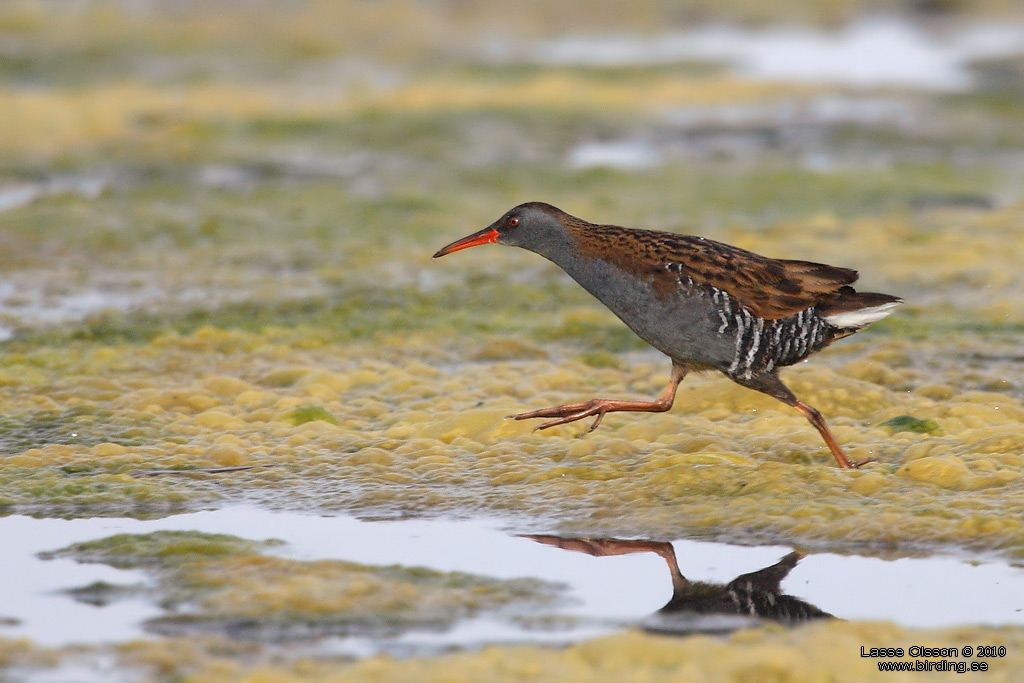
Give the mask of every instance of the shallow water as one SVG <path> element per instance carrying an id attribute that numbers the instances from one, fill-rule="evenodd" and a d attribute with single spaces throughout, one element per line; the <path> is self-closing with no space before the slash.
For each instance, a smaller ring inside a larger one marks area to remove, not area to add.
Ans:
<path id="1" fill-rule="evenodd" d="M 313 645 L 318 653 L 364 656 L 381 651 L 404 655 L 492 643 L 526 642 L 571 643 L 647 622 L 674 594 L 665 560 L 650 552 L 597 558 L 545 545 L 508 533 L 497 519 L 366 521 L 344 516 L 325 517 L 238 507 L 143 521 L 131 519 L 35 519 L 19 515 L 0 519 L 0 534 L 5 540 L 5 560 L 0 566 L 0 600 L 5 616 L 19 620 L 17 625 L 0 627 L 0 636 L 25 636 L 47 646 L 120 642 L 145 635 L 143 622 L 166 612 L 143 598 L 129 598 L 98 606 L 77 601 L 64 591 L 100 580 L 117 585 L 144 585 L 151 581 L 146 572 L 64 560 L 42 560 L 36 554 L 72 543 L 123 533 L 141 534 L 159 530 L 189 530 L 285 540 L 288 544 L 270 552 L 299 560 L 340 559 L 368 564 L 417 566 L 504 578 L 533 577 L 566 585 L 565 600 L 519 617 L 507 610 L 463 620 L 445 632 L 413 631 L 387 638 L 362 637 L 328 638 Z M 937 627 L 967 624 L 1024 624 L 1024 570 L 1000 561 L 972 561 L 948 557 L 907 558 L 894 561 L 822 553 L 805 557 L 782 583 L 782 590 L 842 619 L 889 620 L 908 627 Z M 691 581 L 722 583 L 772 564 L 790 550 L 781 546 L 752 547 L 678 539 L 673 544 L 682 574 Z M 693 625 L 697 631 L 712 628 L 705 623 Z"/>
<path id="2" fill-rule="evenodd" d="M 5 184 L 0 184 L 0 213 L 13 210 L 30 204 L 38 199 L 63 195 L 75 195 L 87 199 L 94 199 L 100 195 L 107 186 L 109 181 L 103 177 L 55 175 L 44 181 L 31 183 Z"/>

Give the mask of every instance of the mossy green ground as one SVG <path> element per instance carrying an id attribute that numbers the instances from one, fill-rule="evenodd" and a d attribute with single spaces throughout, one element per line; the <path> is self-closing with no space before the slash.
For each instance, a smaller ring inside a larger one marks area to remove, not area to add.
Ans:
<path id="1" fill-rule="evenodd" d="M 798 394 L 827 414 L 838 437 L 854 458 L 878 457 L 878 462 L 858 472 L 840 472 L 800 414 L 713 375 L 686 380 L 671 414 L 613 415 L 592 435 L 581 424 L 533 434 L 529 425 L 502 419 L 511 412 L 590 395 L 656 395 L 667 378 L 667 361 L 641 350 L 610 316 L 585 300 L 563 305 L 578 295 L 549 271 L 550 283 L 514 287 L 514 300 L 502 305 L 502 281 L 483 281 L 469 293 L 461 284 L 411 296 L 409 305 L 369 306 L 353 316 L 362 327 L 355 337 L 344 326 L 353 301 L 268 307 L 244 323 L 215 326 L 217 315 L 237 316 L 233 310 L 203 314 L 203 327 L 153 318 L 81 327 L 56 339 L 45 336 L 11 341 L 2 372 L 4 466 L 0 471 L 0 494 L 10 509 L 55 514 L 141 514 L 242 500 L 309 509 L 433 514 L 476 511 L 537 515 L 577 532 L 642 534 L 668 538 L 691 534 L 887 552 L 941 546 L 1022 553 L 1024 529 L 1015 513 L 1020 486 L 1022 405 L 1013 329 L 994 315 L 951 323 L 956 335 L 936 340 L 928 331 L 928 308 L 898 324 L 882 325 L 785 374 Z M 140 470 L 274 464 L 225 475 L 133 478 Z M 894 429 L 887 421 L 907 415 L 936 424 L 939 432 Z M 591 353 L 618 351 L 616 364 L 595 362 Z M 514 320 L 521 314 L 532 321 L 516 334 Z"/>
<path id="2" fill-rule="evenodd" d="M 793 18 L 827 25 L 858 16 L 854 3 L 694 3 L 681 19 L 675 3 L 604 4 L 581 14 L 537 2 L 516 10 L 407 2 L 286 4 L 208 14 L 199 3 L 179 12 L 124 12 L 111 3 L 82 3 L 71 9 L 15 1 L 0 8 L 4 53 L 0 65 L 0 191 L 27 187 L 35 194 L 0 213 L 0 269 L 5 283 L 0 322 L 17 335 L 0 346 L 0 510 L 45 515 L 151 515 L 241 501 L 308 510 L 424 515 L 494 513 L 569 532 L 666 538 L 697 536 L 899 556 L 933 550 L 1024 556 L 1024 436 L 1022 173 L 1024 102 L 1016 92 L 938 95 L 892 91 L 876 94 L 906 106 L 914 125 L 842 124 L 808 140 L 703 155 L 694 149 L 636 171 L 573 167 L 570 154 L 580 142 L 638 139 L 682 141 L 693 132 L 673 128 L 673 111 L 713 116 L 718 107 L 808 106 L 821 97 L 857 97 L 839 89 L 746 82 L 709 64 L 599 69 L 506 66 L 481 58 L 496 26 L 525 42 L 579 31 L 655 33 L 710 13 L 759 22 Z M 858 472 L 840 472 L 807 421 L 783 406 L 712 375 L 686 379 L 671 414 L 611 416 L 591 435 L 583 423 L 534 434 L 529 425 L 502 420 L 507 413 L 595 396 L 655 396 L 668 380 L 668 365 L 552 266 L 532 254 L 494 247 L 430 262 L 432 252 L 526 200 L 546 200 L 590 220 L 703 234 L 773 256 L 817 260 L 860 269 L 864 288 L 903 295 L 908 302 L 889 319 L 784 373 L 798 394 L 823 412 L 853 459 L 879 460 Z M 660 678 L 663 652 L 687 653 L 685 677 L 741 677 L 747 664 L 815 679 L 826 675 L 807 653 L 854 652 L 867 637 L 858 624 L 827 624 L 789 632 L 764 630 L 719 641 L 626 635 L 561 651 L 507 649 L 406 664 L 370 659 L 337 676 L 401 678 L 406 665 L 437 673 L 488 670 L 547 678 L 611 667 Z M 163 664 L 163 675 L 196 675 L 202 680 L 243 679 L 250 663 L 277 668 L 272 677 L 322 680 L 325 664 L 211 655 L 185 673 L 173 653 L 201 647 L 189 640 L 124 647 Z M 940 642 L 995 639 L 1020 654 L 1021 632 L 979 630 L 938 634 Z M 52 661 L 60 655 L 5 641 L 0 661 Z M 134 477 L 142 471 L 273 464 L 233 473 Z M 112 307 L 82 319 L 73 308 L 83 293 L 108 298 Z M 883 644 L 917 636 L 879 625 L 871 633 Z M 816 155 L 834 160 L 825 171 L 806 160 Z M 1000 3 L 971 8 L 998 14 Z"/>

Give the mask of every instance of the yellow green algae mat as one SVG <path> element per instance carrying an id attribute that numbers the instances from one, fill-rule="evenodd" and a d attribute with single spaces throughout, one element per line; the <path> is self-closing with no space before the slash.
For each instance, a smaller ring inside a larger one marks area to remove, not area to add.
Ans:
<path id="1" fill-rule="evenodd" d="M 878 658 L 859 657 L 860 646 L 867 642 L 899 643 L 904 648 L 962 649 L 964 641 L 981 637 L 992 647 L 1014 653 L 1001 658 L 971 660 L 990 666 L 965 669 L 965 676 L 988 681 L 1014 681 L 1024 661 L 1020 654 L 1024 646 L 1020 632 L 997 629 L 950 629 L 920 633 L 881 623 L 832 622 L 794 630 L 772 627 L 757 631 L 742 631 L 725 638 L 698 636 L 682 639 L 636 633 L 605 637 L 562 649 L 519 646 L 485 648 L 477 652 L 398 660 L 379 656 L 343 665 L 310 658 L 281 664 L 244 646 L 214 638 L 141 641 L 120 645 L 113 652 L 137 680 L 180 680 L 200 682 L 384 681 L 400 680 L 470 682 L 485 680 L 504 681 L 613 680 L 636 681 L 754 681 L 917 680 L 923 676 L 948 681 L 961 675 L 955 671 L 880 671 Z M 54 661 L 54 653 L 22 641 L 0 641 L 0 661 L 27 668 Z M 81 672 L 83 668 L 67 668 L 68 672 Z M 928 646 L 917 644 L 927 638 Z"/>
<path id="2" fill-rule="evenodd" d="M 870 677 L 880 662 L 863 648 L 960 647 L 956 662 L 983 662 L 962 648 L 996 647 L 988 676 L 1010 680 L 1022 657 L 1020 621 L 993 611 L 927 623 L 830 606 L 836 617 L 793 629 L 751 624 L 734 633 L 673 638 L 620 630 L 639 624 L 639 612 L 589 635 L 554 612 L 529 613 L 580 588 L 581 572 L 503 574 L 492 564 L 439 566 L 435 554 L 290 554 L 301 539 L 259 527 L 267 510 L 325 520 L 312 539 L 352 532 L 343 520 L 480 520 L 604 554 L 639 552 L 665 582 L 665 542 L 673 541 L 683 576 L 722 583 L 801 551 L 797 572 L 821 572 L 836 557 L 833 583 L 863 596 L 905 561 L 946 561 L 920 570 L 941 578 L 934 600 L 957 590 L 956 567 L 975 560 L 1007 576 L 964 574 L 961 581 L 1008 588 L 1002 605 L 1020 611 L 1019 564 L 1024 558 L 1024 160 L 1023 23 L 1001 3 L 925 3 L 960 30 L 934 33 L 919 16 L 865 21 L 854 3 L 591 3 L 583 13 L 552 3 L 331 2 L 134 5 L 95 1 L 65 4 L 15 0 L 0 5 L 0 518 L 21 555 L 14 559 L 42 577 L 59 570 L 44 603 L 111 626 L 109 640 L 46 639 L 0 591 L 0 678 L 64 680 L 588 680 L 820 680 Z M 896 293 L 908 302 L 890 318 L 783 373 L 797 394 L 823 412 L 852 459 L 877 459 L 859 471 L 841 472 L 803 416 L 712 374 L 686 378 L 670 414 L 611 414 L 596 432 L 578 423 L 538 433 L 505 415 L 592 396 L 650 398 L 666 384 L 670 366 L 555 268 L 530 254 L 494 248 L 434 265 L 428 255 L 527 200 L 545 200 L 592 221 L 701 234 L 765 254 L 856 267 L 864 289 Z M 772 554 L 725 577 L 686 563 L 683 543 L 770 545 Z M 472 631 L 483 620 L 510 630 L 493 645 L 414 635 Z M 251 520 L 220 529 L 164 520 L 252 509 Z M 29 527 L 27 522 L 108 523 L 84 535 L 74 527 Z M 381 651 L 382 633 L 417 646 Z M 781 42 L 772 25 L 802 25 Z M 875 11 L 904 13 L 904 3 L 881 2 Z M 309 648 L 346 638 L 343 652 Z M 612 567 L 624 557 L 586 557 Z"/>

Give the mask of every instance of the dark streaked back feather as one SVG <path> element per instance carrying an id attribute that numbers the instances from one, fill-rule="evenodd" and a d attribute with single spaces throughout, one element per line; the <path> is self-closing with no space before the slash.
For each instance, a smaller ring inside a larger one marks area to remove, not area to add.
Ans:
<path id="1" fill-rule="evenodd" d="M 736 247 L 702 237 L 655 231 L 631 229 L 610 225 L 593 225 L 567 215 L 562 219 L 585 253 L 604 260 L 638 276 L 652 278 L 657 292 L 668 294 L 676 290 L 679 280 L 689 277 L 696 283 L 706 284 L 725 291 L 755 315 L 768 320 L 786 317 L 812 306 L 827 306 L 837 297 L 847 306 L 854 302 L 844 291 L 854 292 L 849 285 L 857 280 L 858 274 L 855 270 L 806 261 L 773 259 Z M 679 264 L 670 269 L 668 264 Z"/>

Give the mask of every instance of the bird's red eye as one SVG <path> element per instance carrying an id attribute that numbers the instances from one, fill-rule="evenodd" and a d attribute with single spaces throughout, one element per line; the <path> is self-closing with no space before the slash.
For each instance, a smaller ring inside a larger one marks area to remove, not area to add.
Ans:
<path id="1" fill-rule="evenodd" d="M 518 225 L 520 220 L 516 217 L 511 217 L 508 222 L 510 226 L 514 227 Z"/>

